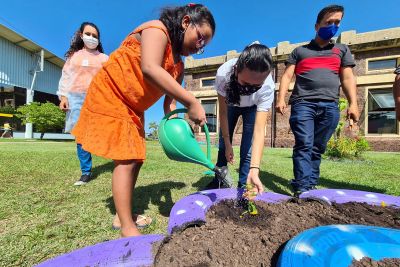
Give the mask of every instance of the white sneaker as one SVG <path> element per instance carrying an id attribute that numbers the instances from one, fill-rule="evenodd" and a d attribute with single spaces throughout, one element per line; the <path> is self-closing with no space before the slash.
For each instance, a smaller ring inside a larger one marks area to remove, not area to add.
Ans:
<path id="1" fill-rule="evenodd" d="M 81 176 L 80 180 L 76 181 L 74 184 L 75 186 L 79 186 L 87 184 L 91 179 L 91 175 L 89 174 L 85 174 Z"/>

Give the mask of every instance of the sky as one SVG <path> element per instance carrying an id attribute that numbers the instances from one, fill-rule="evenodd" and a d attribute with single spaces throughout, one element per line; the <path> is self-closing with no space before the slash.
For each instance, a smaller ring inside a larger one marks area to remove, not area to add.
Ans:
<path id="1" fill-rule="evenodd" d="M 230 1 L 226 0 L 210 0 L 194 2 L 206 5 L 213 14 L 216 22 L 216 31 L 215 36 L 202 55 L 193 58 L 202 58 L 223 55 L 230 50 L 235 50 L 239 52 L 248 44 L 255 40 L 274 48 L 278 42 L 285 41 L 296 43 L 310 40 L 315 36 L 314 26 L 317 15 L 320 9 L 331 4 L 339 4 L 345 6 L 345 14 L 339 32 L 343 31 L 354 30 L 358 33 L 396 27 L 400 27 L 400 5 L 399 0 L 350 0 L 342 1 L 308 0 L 281 0 L 277 1 L 263 0 Z M 56 55 L 62 58 L 68 49 L 71 38 L 83 21 L 90 21 L 96 24 L 100 30 L 102 43 L 106 54 L 112 53 L 129 33 L 139 25 L 148 20 L 157 19 L 161 8 L 167 6 L 185 5 L 190 1 L 154 0 L 49 0 L 0 0 L 0 23 L 5 25 Z M 163 116 L 162 105 L 162 99 L 146 112 L 146 130 L 150 122 L 159 122 Z"/>

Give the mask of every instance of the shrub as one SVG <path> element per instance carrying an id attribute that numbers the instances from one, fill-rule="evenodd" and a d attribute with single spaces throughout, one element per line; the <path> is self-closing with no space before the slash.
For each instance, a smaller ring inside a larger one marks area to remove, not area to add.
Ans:
<path id="1" fill-rule="evenodd" d="M 33 102 L 18 108 L 16 116 L 21 118 L 23 124 L 26 125 L 26 123 L 32 123 L 36 130 L 41 133 L 40 139 L 42 139 L 46 131 L 56 129 L 63 129 L 65 121 L 65 116 L 64 112 L 60 110 L 57 106 L 50 102 L 44 103 Z"/>
<path id="2" fill-rule="evenodd" d="M 369 145 L 367 141 L 364 137 L 352 138 L 344 136 L 340 136 L 342 137 L 336 138 L 332 137 L 328 142 L 327 149 L 325 155 L 332 158 L 340 158 L 340 159 L 344 158 L 351 159 L 360 158 L 363 152 L 367 151 L 370 149 Z"/>
<path id="3" fill-rule="evenodd" d="M 345 158 L 350 159 L 361 158 L 363 152 L 368 151 L 370 148 L 368 141 L 357 133 L 356 136 L 345 136 L 344 132 L 346 121 L 346 115 L 342 115 L 334 134 L 328 142 L 326 151 L 325 155 L 331 158 L 338 158 L 340 159 Z M 339 108 L 341 112 L 347 108 L 348 104 L 347 99 L 340 98 L 339 103 Z"/>

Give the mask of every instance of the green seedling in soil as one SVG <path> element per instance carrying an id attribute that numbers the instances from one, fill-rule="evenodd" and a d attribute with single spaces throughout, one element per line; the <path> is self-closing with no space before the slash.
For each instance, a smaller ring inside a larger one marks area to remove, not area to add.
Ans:
<path id="1" fill-rule="evenodd" d="M 255 187 L 251 184 L 246 184 L 246 188 L 245 192 L 242 196 L 247 203 L 247 210 L 243 212 L 240 216 L 240 218 L 243 218 L 244 215 L 248 213 L 251 215 L 258 215 L 258 211 L 255 204 L 253 200 L 254 198 L 257 194 L 253 191 L 251 190 Z"/>

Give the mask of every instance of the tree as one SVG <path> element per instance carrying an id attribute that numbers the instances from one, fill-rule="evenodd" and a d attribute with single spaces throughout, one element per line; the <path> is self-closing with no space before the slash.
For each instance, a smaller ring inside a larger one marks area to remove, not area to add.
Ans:
<path id="1" fill-rule="evenodd" d="M 155 122 L 150 122 L 149 124 L 149 128 L 150 132 L 148 136 L 150 139 L 157 140 L 158 138 L 158 124 Z"/>
<path id="2" fill-rule="evenodd" d="M 41 133 L 40 139 L 42 139 L 46 131 L 56 129 L 61 129 L 64 127 L 65 119 L 65 114 L 57 106 L 50 102 L 44 103 L 33 102 L 18 108 L 16 116 L 22 119 L 22 124 L 26 125 L 26 123 L 32 123 L 36 130 Z"/>

